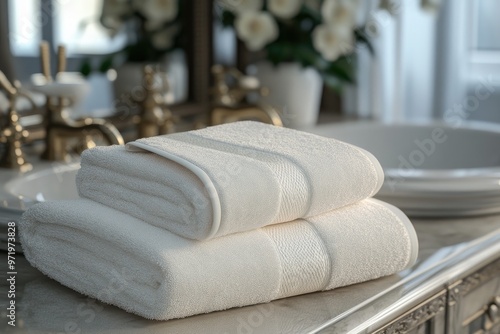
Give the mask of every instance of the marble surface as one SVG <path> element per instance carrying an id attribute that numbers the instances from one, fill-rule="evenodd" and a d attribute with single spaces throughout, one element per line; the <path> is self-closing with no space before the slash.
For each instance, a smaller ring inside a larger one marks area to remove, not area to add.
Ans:
<path id="1" fill-rule="evenodd" d="M 7 252 L 0 252 L 0 333 L 7 333 L 246 333 L 368 333 L 380 327 L 398 314 L 411 308 L 441 290 L 459 276 L 467 274 L 500 256 L 500 215 L 468 219 L 413 220 L 419 238 L 420 252 L 417 264 L 412 268 L 398 274 L 376 280 L 334 290 L 303 295 L 274 301 L 270 303 L 238 308 L 169 321 L 152 321 L 128 313 L 116 307 L 97 302 L 69 289 L 46 277 L 29 265 L 22 255 L 16 255 L 16 328 L 9 326 L 6 319 L 7 295 Z"/>

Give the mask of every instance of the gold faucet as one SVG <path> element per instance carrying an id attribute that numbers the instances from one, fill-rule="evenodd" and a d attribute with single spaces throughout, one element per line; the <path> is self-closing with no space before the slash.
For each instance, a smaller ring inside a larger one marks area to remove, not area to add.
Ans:
<path id="1" fill-rule="evenodd" d="M 283 126 L 282 121 L 276 109 L 266 104 L 248 104 L 244 101 L 250 93 L 256 93 L 265 96 L 269 94 L 268 89 L 261 86 L 259 80 L 254 77 L 245 75 L 235 68 L 215 64 L 212 68 L 215 86 L 213 92 L 214 99 L 210 117 L 210 121 L 212 125 L 227 123 L 242 120 L 255 120 L 279 126 Z M 234 82 L 231 84 L 227 82 Z"/>
<path id="2" fill-rule="evenodd" d="M 144 85 L 145 95 L 143 99 L 136 101 L 141 104 L 141 109 L 138 122 L 138 134 L 139 138 L 151 137 L 174 132 L 174 118 L 172 113 L 168 108 L 164 97 L 159 93 L 155 79 L 155 72 L 152 66 L 148 65 L 144 67 Z"/>
<path id="3" fill-rule="evenodd" d="M 46 94 L 46 112 L 44 123 L 46 135 L 45 140 L 45 150 L 41 158 L 53 161 L 68 161 L 70 152 L 80 153 L 85 149 L 93 147 L 97 145 L 96 140 L 99 136 L 103 138 L 107 144 L 114 144 L 123 145 L 124 141 L 122 136 L 114 125 L 102 119 L 90 118 L 85 118 L 77 120 L 70 119 L 68 111 L 73 102 L 70 98 L 58 96 L 53 96 Z M 47 84 L 53 81 L 50 68 L 50 55 L 49 44 L 44 41 L 40 45 L 42 72 Z M 58 51 L 58 59 L 57 74 L 64 72 L 66 68 L 66 50 L 64 46 L 59 46 Z"/>
<path id="4" fill-rule="evenodd" d="M 16 105 L 17 99 L 21 96 L 26 97 L 36 109 L 36 105 L 28 95 L 23 93 L 20 89 L 20 84 L 17 80 L 12 85 L 2 71 L 0 71 L 0 85 L 7 93 L 9 100 L 9 109 L 5 126 L 0 132 L 0 142 L 4 147 L 3 153 L 0 157 L 0 167 L 15 169 L 22 172 L 26 172 L 32 169 L 32 165 L 26 162 L 22 148 L 22 145 L 28 136 L 28 131 L 23 129 L 22 125 L 19 122 L 19 116 L 16 110 Z"/>

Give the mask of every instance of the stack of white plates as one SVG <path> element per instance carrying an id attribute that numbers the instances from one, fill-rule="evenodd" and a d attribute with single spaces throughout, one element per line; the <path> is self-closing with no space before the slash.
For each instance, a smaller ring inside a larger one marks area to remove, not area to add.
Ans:
<path id="1" fill-rule="evenodd" d="M 453 217 L 500 213 L 500 127 L 483 123 L 472 123 L 462 124 L 458 127 L 438 123 L 426 124 L 394 124 L 390 125 L 372 122 L 320 125 L 313 132 L 357 145 L 371 152 L 378 158 L 384 169 L 385 177 L 384 185 L 376 197 L 398 206 L 410 216 L 427 217 Z"/>

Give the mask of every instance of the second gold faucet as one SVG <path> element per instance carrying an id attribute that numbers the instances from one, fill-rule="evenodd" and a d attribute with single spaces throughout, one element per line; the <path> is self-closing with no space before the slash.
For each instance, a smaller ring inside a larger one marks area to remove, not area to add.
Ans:
<path id="1" fill-rule="evenodd" d="M 69 112 L 73 102 L 70 96 L 65 96 L 62 92 L 58 94 L 56 89 L 46 89 L 46 111 L 44 123 L 46 136 L 45 141 L 45 150 L 41 158 L 53 161 L 64 161 L 69 159 L 70 153 L 79 153 L 83 150 L 95 146 L 97 138 L 101 137 L 107 144 L 125 144 L 122 136 L 114 125 L 102 119 L 90 118 L 86 118 L 75 120 L 70 117 Z M 40 46 L 41 63 L 43 76 L 45 77 L 45 85 L 65 85 L 56 81 L 66 69 L 66 50 L 64 46 L 58 46 L 58 63 L 55 83 L 53 81 L 50 68 L 50 51 L 48 42 L 42 42 Z M 44 88 L 38 87 L 39 91 L 44 91 Z"/>

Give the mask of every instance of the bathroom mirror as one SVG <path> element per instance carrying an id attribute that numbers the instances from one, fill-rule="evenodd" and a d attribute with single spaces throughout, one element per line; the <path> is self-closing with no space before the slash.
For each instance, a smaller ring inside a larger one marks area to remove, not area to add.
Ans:
<path id="1" fill-rule="evenodd" d="M 459 118 L 500 123 L 499 105 L 500 49 L 499 21 L 495 15 L 500 11 L 500 2 L 496 0 L 459 1 L 451 0 L 364 0 L 339 2 L 345 7 L 341 13 L 354 13 L 352 7 L 357 5 L 357 24 L 367 36 L 372 48 L 368 48 L 362 43 L 356 43 L 354 49 L 356 54 L 351 64 L 356 64 L 352 82 L 343 86 L 339 91 L 328 91 L 324 85 L 318 122 L 330 122 L 345 118 L 382 120 L 386 122 L 440 119 L 453 121 Z M 278 45 L 280 41 L 287 41 L 289 45 L 298 44 L 298 34 L 287 34 L 286 27 L 294 26 L 297 30 L 315 28 L 321 25 L 315 17 L 321 18 L 320 12 L 328 12 L 329 6 L 337 1 L 319 0 L 301 1 L 303 7 L 297 7 L 295 1 L 246 1 L 244 7 L 237 9 L 232 1 L 216 0 L 228 7 L 231 13 L 222 19 L 230 27 L 223 29 L 221 24 L 214 30 L 215 62 L 235 66 L 244 71 L 252 64 L 257 64 L 268 52 L 287 51 L 287 45 Z M 245 21 L 254 20 L 256 26 L 264 27 L 256 34 L 241 24 L 239 36 L 233 32 L 238 29 L 238 24 L 231 17 L 242 17 L 248 8 L 259 13 L 251 17 L 245 14 Z M 280 80 L 278 87 L 293 85 L 300 80 Z M 259 47 L 246 48 L 245 39 L 257 44 L 264 41 Z M 281 103 L 289 109 L 298 103 Z M 314 45 L 314 33 L 310 33 L 309 43 Z M 316 49 L 321 52 L 322 40 Z M 268 85 L 272 94 L 274 89 Z"/>
<path id="2" fill-rule="evenodd" d="M 8 64 L 6 59 L 13 64 L 13 71 L 9 74 L 25 82 L 30 82 L 32 73 L 40 73 L 38 44 L 43 40 L 47 40 L 52 46 L 52 68 L 55 68 L 57 44 L 65 44 L 68 50 L 67 71 L 82 72 L 87 73 L 92 88 L 90 94 L 92 98 L 87 100 L 84 106 L 87 112 L 96 112 L 95 116 L 101 116 L 102 109 L 111 109 L 117 100 L 115 83 L 119 76 L 118 69 L 127 59 L 143 64 L 153 61 L 160 51 L 168 50 L 164 54 L 167 61 L 170 91 L 176 93 L 176 99 L 171 101 L 171 108 L 177 116 L 188 116 L 206 113 L 208 109 L 211 56 L 212 10 L 212 1 L 198 0 L 144 1 L 82 0 L 26 0 L 20 1 L 8 0 L 1 3 L 0 20 L 4 29 L 0 29 L 0 41 L 8 47 L 1 57 L 2 65 Z M 154 34 L 147 43 L 141 44 L 141 36 L 136 32 L 145 32 Z M 136 17 L 130 19 L 132 11 Z M 107 71 L 110 67 L 116 71 Z M 151 43 L 154 48 L 148 49 Z M 176 79 L 171 82 L 170 77 Z"/>

